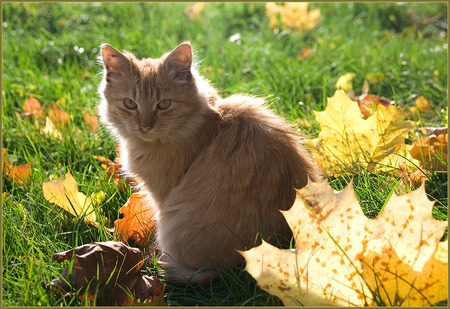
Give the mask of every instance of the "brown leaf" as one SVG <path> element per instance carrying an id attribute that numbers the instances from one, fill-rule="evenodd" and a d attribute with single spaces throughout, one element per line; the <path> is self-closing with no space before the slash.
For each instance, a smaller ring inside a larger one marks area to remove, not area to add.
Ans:
<path id="1" fill-rule="evenodd" d="M 421 128 L 422 132 L 426 132 L 431 133 L 428 137 L 422 138 L 412 144 L 412 148 L 410 150 L 411 155 L 414 159 L 419 160 L 424 168 L 431 171 L 447 171 L 448 155 L 448 133 L 443 133 L 445 130 L 439 130 L 437 127 L 435 131 L 425 128 Z M 443 134 L 434 135 L 440 131 Z"/>
<path id="2" fill-rule="evenodd" d="M 99 128 L 99 125 L 97 116 L 93 115 L 91 115 L 85 111 L 83 110 L 82 109 L 83 118 L 84 116 L 84 121 L 86 124 L 88 129 L 94 132 Z"/>
<path id="3" fill-rule="evenodd" d="M 126 204 L 118 211 L 124 215 L 123 219 L 115 220 L 115 233 L 121 241 L 127 242 L 133 238 L 140 246 L 144 247 L 154 236 L 156 232 L 156 228 L 154 216 L 154 211 L 151 205 L 151 201 L 147 198 L 145 194 L 137 192 L 132 194 Z"/>
<path id="4" fill-rule="evenodd" d="M 412 172 L 408 172 L 406 165 L 401 162 L 400 161 L 398 165 L 399 167 L 401 172 L 400 176 L 404 179 L 405 183 L 409 185 L 411 188 L 416 189 L 420 187 L 428 178 L 426 174 L 424 174 L 421 170 L 417 169 L 416 171 Z M 408 189 L 403 183 L 401 184 L 400 184 L 403 188 Z"/>
<path id="5" fill-rule="evenodd" d="M 63 295 L 68 292 L 77 291 L 78 295 L 86 293 L 93 306 L 96 298 L 96 305 L 100 306 L 115 305 L 127 305 L 131 303 L 152 303 L 152 305 L 165 305 L 164 300 L 165 286 L 157 277 L 143 276 L 138 272 L 143 263 L 143 256 L 139 249 L 130 247 L 120 242 L 109 241 L 83 245 L 67 251 L 53 254 L 52 258 L 59 262 L 73 259 L 73 267 L 68 266 L 57 279 L 51 281 L 45 287 Z"/>
<path id="6" fill-rule="evenodd" d="M 28 113 L 37 118 L 43 117 L 44 114 L 43 109 L 43 108 L 37 99 L 30 95 L 29 99 L 26 100 L 22 108 L 24 113 Z"/>

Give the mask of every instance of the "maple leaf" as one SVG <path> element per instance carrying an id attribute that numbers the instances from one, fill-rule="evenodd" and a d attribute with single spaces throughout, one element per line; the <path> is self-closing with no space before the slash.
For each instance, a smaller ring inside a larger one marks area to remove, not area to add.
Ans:
<path id="1" fill-rule="evenodd" d="M 56 261 L 61 262 L 68 260 L 73 260 L 73 267 L 68 266 L 59 277 L 44 285 L 44 287 L 62 295 L 70 295 L 70 290 L 76 290 L 79 294 L 86 293 L 91 306 L 95 304 L 100 306 L 142 304 L 160 306 L 165 305 L 164 299 L 165 285 L 155 276 L 140 275 L 139 270 L 143 263 L 143 253 L 138 249 L 129 247 L 120 242 L 109 241 L 83 245 L 67 251 L 53 254 L 52 256 Z M 84 298 L 79 296 L 81 300 Z"/>
<path id="2" fill-rule="evenodd" d="M 55 181 L 43 183 L 42 186 L 44 197 L 47 201 L 54 203 L 77 217 L 83 217 L 85 221 L 89 222 L 95 226 L 98 226 L 98 224 L 93 206 L 92 198 L 96 196 L 94 192 L 90 198 L 78 191 L 78 184 L 68 170 L 64 180 Z"/>
<path id="3" fill-rule="evenodd" d="M 270 2 L 266 4 L 266 15 L 270 18 L 269 25 L 272 29 L 277 28 L 278 22 L 276 16 L 280 14 L 282 27 L 284 29 L 291 29 L 295 31 L 311 30 L 316 27 L 318 22 L 320 18 L 320 9 L 315 9 L 308 12 L 308 7 L 309 3 L 305 2 L 287 2 L 280 6 L 275 3 Z"/>
<path id="4" fill-rule="evenodd" d="M 120 208 L 119 212 L 123 214 L 123 218 L 115 221 L 115 233 L 121 241 L 127 241 L 134 239 L 141 247 L 145 247 L 149 241 L 154 237 L 156 230 L 154 215 L 154 211 L 151 205 L 151 201 L 147 198 L 145 194 L 138 192 L 134 192 L 130 197 L 125 205 Z"/>
<path id="5" fill-rule="evenodd" d="M 335 192 L 326 182 L 320 183 L 309 182 L 307 186 L 297 191 L 297 198 L 291 209 L 283 212 L 295 238 L 296 250 L 281 250 L 266 243 L 241 253 L 247 261 L 246 269 L 257 281 L 259 287 L 279 297 L 285 305 L 349 305 L 362 306 L 375 304 L 372 295 L 378 296 L 375 301 L 382 300 L 386 304 L 413 304 L 423 304 L 428 301 L 434 303 L 447 298 L 447 257 L 443 253 L 438 262 L 433 260 L 439 246 L 439 241 L 445 230 L 448 222 L 435 220 L 431 215 L 433 203 L 426 198 L 424 186 L 404 196 L 393 195 L 377 218 L 369 219 L 363 213 L 354 193 L 351 182 L 343 191 Z M 391 284 L 396 281 L 405 282 L 393 288 Z M 387 287 L 382 286 L 386 281 Z"/>
<path id="6" fill-rule="evenodd" d="M 333 97 L 329 98 L 325 111 L 319 112 L 314 112 L 321 129 L 318 138 L 307 142 L 319 164 L 331 174 L 338 174 L 347 173 L 356 166 L 361 166 L 372 172 L 385 168 L 394 167 L 399 163 L 401 157 L 394 155 L 402 150 L 406 153 L 404 140 L 415 123 L 405 120 L 401 112 L 393 106 L 380 106 L 374 114 L 366 119 L 362 118 L 358 104 L 350 99 L 343 90 L 337 90 Z M 413 160 L 410 156 L 405 155 L 408 159 Z"/>

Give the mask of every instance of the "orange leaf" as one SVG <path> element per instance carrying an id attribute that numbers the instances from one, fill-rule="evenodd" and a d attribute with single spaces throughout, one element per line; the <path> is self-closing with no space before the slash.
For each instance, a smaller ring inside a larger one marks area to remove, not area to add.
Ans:
<path id="1" fill-rule="evenodd" d="M 388 106 L 393 104 L 394 102 L 385 98 L 386 97 L 379 97 L 375 95 L 369 94 L 363 94 L 355 99 L 351 99 L 357 101 L 359 107 L 365 118 L 367 118 L 371 115 L 378 109 L 378 105 L 380 104 L 384 106 Z"/>
<path id="2" fill-rule="evenodd" d="M 30 95 L 29 99 L 25 101 L 24 105 L 23 106 L 23 111 L 26 113 L 28 113 L 38 118 L 42 117 L 44 113 L 43 112 L 43 108 L 37 99 Z"/>
<path id="3" fill-rule="evenodd" d="M 31 169 L 28 163 L 19 166 L 15 166 L 10 163 L 7 159 L 7 153 L 6 149 L 2 149 L 2 169 L 4 172 L 6 177 L 13 181 L 16 181 L 19 185 L 23 185 L 29 182 L 31 175 Z"/>
<path id="4" fill-rule="evenodd" d="M 115 233 L 121 241 L 128 241 L 132 239 L 138 242 L 139 245 L 143 247 L 154 237 L 156 230 L 154 215 L 154 211 L 151 206 L 151 203 L 144 193 L 133 193 L 125 205 L 118 211 L 123 214 L 124 218 L 115 221 Z"/>
<path id="5" fill-rule="evenodd" d="M 428 137 L 422 138 L 412 144 L 412 147 L 410 151 L 413 158 L 418 160 L 422 162 L 423 167 L 429 170 L 440 171 L 447 171 L 448 155 L 448 134 L 446 133 L 435 135 L 436 130 L 434 132 L 428 128 L 428 131 L 432 133 Z M 423 132 L 427 132 L 425 128 L 421 128 Z"/>
<path id="6" fill-rule="evenodd" d="M 18 184 L 23 185 L 26 183 L 28 183 L 31 176 L 31 170 L 28 162 L 26 164 L 18 166 L 11 166 L 8 171 L 7 176 L 12 180 L 17 182 Z"/>
<path id="7" fill-rule="evenodd" d="M 69 122 L 70 116 L 58 106 L 53 104 L 52 106 L 51 104 L 50 110 L 48 115 L 51 120 L 57 125 L 63 126 L 67 126 Z"/>
<path id="8" fill-rule="evenodd" d="M 86 124 L 89 130 L 90 130 L 93 132 L 95 132 L 99 127 L 98 119 L 95 115 L 93 116 L 86 112 L 87 111 L 82 110 L 83 118 L 84 116 L 84 121 Z"/>

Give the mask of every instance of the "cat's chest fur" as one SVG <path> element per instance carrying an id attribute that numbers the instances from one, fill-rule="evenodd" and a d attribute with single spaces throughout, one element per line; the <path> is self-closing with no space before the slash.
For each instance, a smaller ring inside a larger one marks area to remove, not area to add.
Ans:
<path id="1" fill-rule="evenodd" d="M 171 190 L 176 187 L 196 159 L 208 146 L 217 134 L 219 123 L 219 115 L 211 109 L 206 114 L 201 116 L 204 119 L 198 120 L 198 128 L 188 136 L 179 139 L 177 143 L 167 143 L 159 141 L 151 142 L 145 142 L 137 138 L 132 138 L 124 139 L 120 145 L 123 162 L 123 168 L 126 174 L 137 177 L 141 181 L 141 185 L 147 191 L 151 193 L 153 198 L 158 206 L 169 195 Z"/>

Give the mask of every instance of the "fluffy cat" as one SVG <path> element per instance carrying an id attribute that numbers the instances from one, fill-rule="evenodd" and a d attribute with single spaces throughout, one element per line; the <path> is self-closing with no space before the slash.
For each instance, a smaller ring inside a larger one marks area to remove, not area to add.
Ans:
<path id="1" fill-rule="evenodd" d="M 104 68 L 104 78 L 98 90 L 102 98 L 99 108 L 100 119 L 119 141 L 123 168 L 126 174 L 139 179 L 141 189 L 149 192 L 149 201 L 155 206 L 157 227 L 157 241 L 163 253 L 160 262 L 171 281 L 200 283 L 210 280 L 217 273 L 211 268 L 205 268 L 210 262 L 218 259 L 231 266 L 239 265 L 244 259 L 235 249 L 242 250 L 253 247 L 256 240 L 262 238 L 274 242 L 277 234 L 289 239 L 292 234 L 279 209 L 288 210 L 295 200 L 295 189 L 306 185 L 308 177 L 313 180 L 319 179 L 318 169 L 300 143 L 299 137 L 285 121 L 267 108 L 263 99 L 237 94 L 222 100 L 208 82 L 199 75 L 193 65 L 191 45 L 185 42 L 158 59 L 137 59 L 133 54 L 126 52 L 122 53 L 106 43 L 101 45 L 101 56 Z"/>

